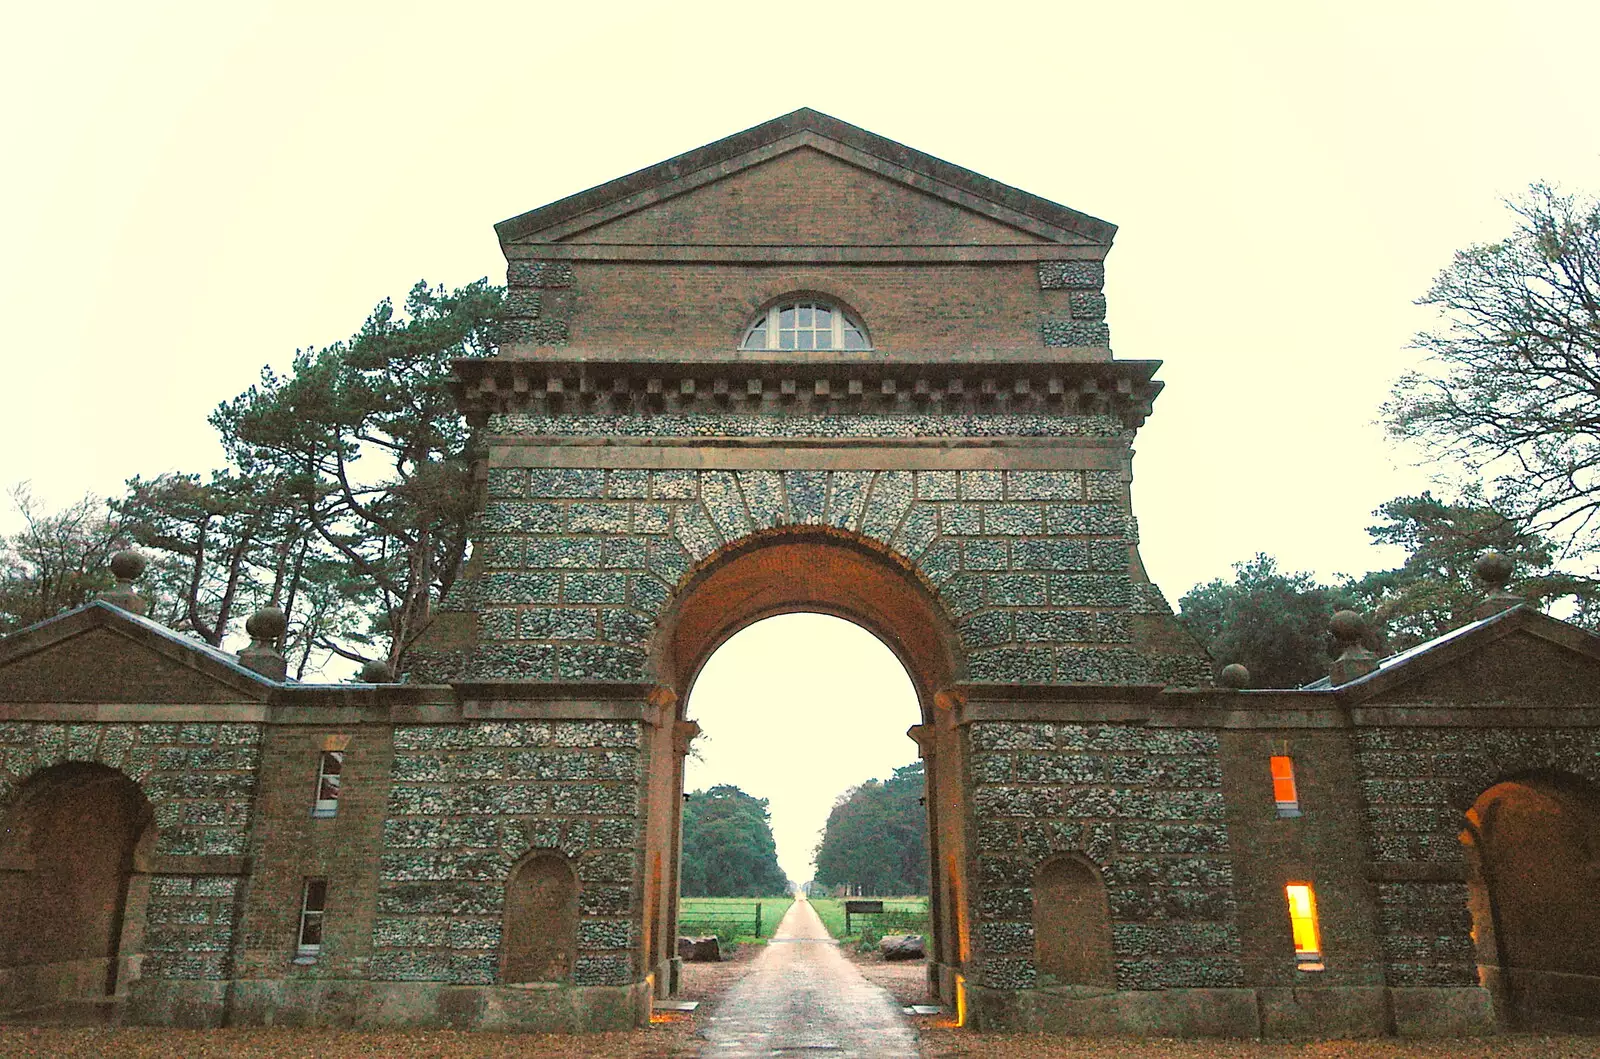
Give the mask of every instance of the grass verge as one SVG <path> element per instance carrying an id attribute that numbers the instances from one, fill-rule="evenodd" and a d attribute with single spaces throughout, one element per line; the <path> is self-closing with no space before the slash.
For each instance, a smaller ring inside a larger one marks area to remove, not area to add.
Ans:
<path id="1" fill-rule="evenodd" d="M 757 941 L 769 938 L 793 901 L 789 895 L 779 896 L 726 898 L 686 897 L 679 899 L 679 933 L 685 935 L 700 935 L 715 934 L 722 942 Z M 759 905 L 759 928 L 756 920 Z"/>

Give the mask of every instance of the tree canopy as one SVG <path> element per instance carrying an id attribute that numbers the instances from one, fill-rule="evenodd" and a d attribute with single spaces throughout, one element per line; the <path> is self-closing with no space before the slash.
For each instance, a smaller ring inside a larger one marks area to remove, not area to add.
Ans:
<path id="1" fill-rule="evenodd" d="M 1500 512 L 1470 490 L 1454 500 L 1437 499 L 1430 492 L 1391 499 L 1373 513 L 1380 520 L 1367 530 L 1374 543 L 1404 548 L 1407 556 L 1401 566 L 1322 584 L 1309 573 L 1282 573 L 1273 558 L 1262 553 L 1236 566 L 1233 582 L 1216 579 L 1196 587 L 1179 599 L 1180 620 L 1204 642 L 1219 665 L 1238 661 L 1248 667 L 1254 687 L 1297 687 L 1327 674 L 1333 645 L 1327 629 L 1334 609 L 1349 608 L 1368 614 L 1368 648 L 1380 653 L 1404 650 L 1467 623 L 1487 590 L 1472 574 L 1477 559 L 1489 550 L 1499 551 L 1515 561 L 1511 590 L 1536 606 L 1564 600 L 1574 605 L 1573 621 L 1593 628 L 1600 615 L 1600 582 L 1557 570 L 1551 543 Z"/>
<path id="2" fill-rule="evenodd" d="M 680 891 L 685 896 L 761 896 L 788 893 L 788 881 L 777 860 L 766 799 L 758 799 L 731 785 L 716 785 L 707 790 L 692 792 L 684 805 Z"/>
<path id="3" fill-rule="evenodd" d="M 815 881 L 824 885 L 859 887 L 862 893 L 884 895 L 928 893 L 929 865 L 923 764 L 919 761 L 896 769 L 888 780 L 870 780 L 841 794 L 834 804 L 815 854 Z"/>
<path id="4" fill-rule="evenodd" d="M 1326 675 L 1329 660 L 1329 619 L 1336 608 L 1336 593 L 1332 588 L 1318 583 L 1310 573 L 1279 571 L 1275 558 L 1260 552 L 1250 560 L 1235 564 L 1232 582 L 1218 578 L 1195 587 L 1179 599 L 1179 620 L 1205 644 L 1218 664 L 1241 663 L 1250 671 L 1253 687 L 1294 688 Z"/>
<path id="5" fill-rule="evenodd" d="M 1416 337 L 1416 345 L 1429 355 L 1424 370 L 1403 375 L 1382 412 L 1391 435 L 1421 443 L 1430 455 L 1464 467 L 1467 480 L 1486 479 L 1494 505 L 1522 524 L 1585 551 L 1595 546 L 1595 516 L 1600 513 L 1600 202 L 1535 183 L 1523 198 L 1508 203 L 1516 218 L 1512 232 L 1501 241 L 1461 249 L 1418 303 L 1438 310 L 1440 324 Z"/>

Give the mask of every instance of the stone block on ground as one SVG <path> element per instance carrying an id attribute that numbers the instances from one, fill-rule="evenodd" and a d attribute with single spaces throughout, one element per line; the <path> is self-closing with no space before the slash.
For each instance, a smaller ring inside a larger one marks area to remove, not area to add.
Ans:
<path id="1" fill-rule="evenodd" d="M 691 962 L 721 962 L 723 958 L 719 939 L 714 935 L 699 937 L 678 937 L 678 956 L 684 960 Z"/>
<path id="2" fill-rule="evenodd" d="M 926 958 L 923 936 L 912 934 L 886 935 L 879 942 L 879 952 L 885 960 L 910 960 Z"/>

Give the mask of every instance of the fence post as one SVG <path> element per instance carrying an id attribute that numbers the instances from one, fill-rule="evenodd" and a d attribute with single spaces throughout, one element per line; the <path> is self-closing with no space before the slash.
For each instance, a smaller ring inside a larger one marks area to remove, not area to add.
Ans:
<path id="1" fill-rule="evenodd" d="M 760 938 L 762 931 L 762 905 L 758 901 L 755 906 L 755 937 Z"/>

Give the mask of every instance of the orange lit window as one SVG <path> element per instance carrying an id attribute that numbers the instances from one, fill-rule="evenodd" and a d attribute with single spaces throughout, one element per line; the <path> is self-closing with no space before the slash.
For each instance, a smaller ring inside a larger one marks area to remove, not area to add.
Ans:
<path id="1" fill-rule="evenodd" d="M 1273 755 L 1271 759 L 1271 774 L 1278 817 L 1296 817 L 1301 815 L 1299 806 L 1292 759 L 1286 755 Z"/>
<path id="2" fill-rule="evenodd" d="M 1315 895 L 1312 885 L 1305 883 L 1289 883 L 1286 888 L 1297 966 L 1300 971 L 1320 971 L 1324 969 L 1317 916 Z"/>

